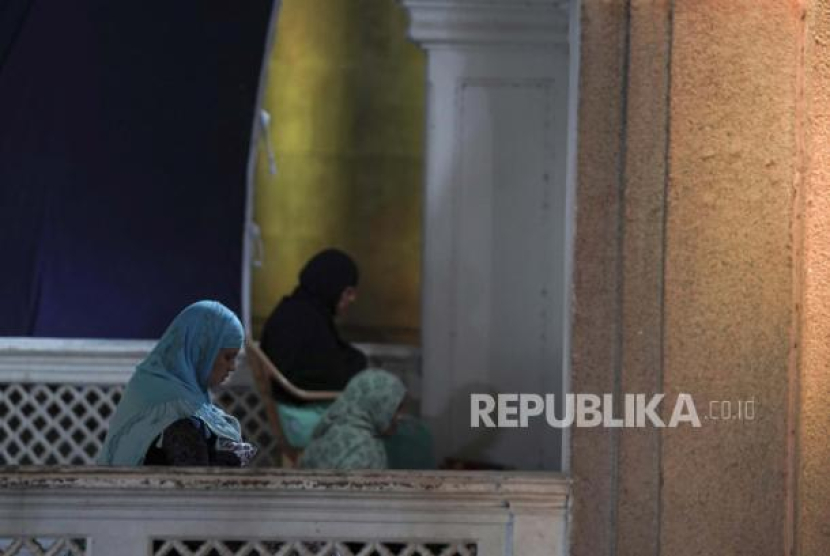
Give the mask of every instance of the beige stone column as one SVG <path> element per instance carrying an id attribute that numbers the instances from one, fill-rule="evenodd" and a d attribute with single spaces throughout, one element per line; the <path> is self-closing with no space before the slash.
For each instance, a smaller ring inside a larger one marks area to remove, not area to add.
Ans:
<path id="1" fill-rule="evenodd" d="M 621 282 L 619 230 L 623 157 L 624 101 L 627 30 L 627 10 L 624 2 L 604 2 L 584 0 L 582 4 L 578 122 L 576 214 L 572 311 L 572 357 L 571 390 L 575 392 L 614 392 L 618 379 L 620 348 L 620 292 Z M 615 431 L 596 429 L 572 429 L 571 434 L 571 454 L 570 469 L 573 480 L 572 500 L 571 555 L 576 556 L 611 555 L 616 533 L 614 494 L 617 484 L 616 464 L 617 440 Z"/>
<path id="2" fill-rule="evenodd" d="M 671 0 L 642 0 L 631 3 L 629 15 L 626 109 L 626 131 L 622 233 L 620 241 L 622 254 L 621 347 L 619 393 L 632 392 L 655 394 L 663 391 L 663 284 L 665 260 L 665 207 L 668 182 L 668 116 L 670 76 Z M 629 556 L 658 554 L 660 531 L 660 501 L 661 435 L 657 429 L 644 429 L 625 429 L 619 432 L 619 446 L 617 456 L 618 475 L 615 504 L 617 533 L 615 538 L 617 554 Z"/>
<path id="3" fill-rule="evenodd" d="M 573 508 L 572 555 L 817 555 L 830 553 L 830 451 L 827 432 L 830 421 L 830 205 L 830 11 L 827 0 L 631 0 L 627 2 L 583 0 L 573 328 L 573 392 L 665 392 L 671 405 L 679 392 L 693 395 L 704 426 L 700 428 L 633 430 L 574 430 L 572 438 Z M 755 401 L 755 419 L 708 419 L 710 402 L 750 401 Z"/>
<path id="4" fill-rule="evenodd" d="M 576 392 L 610 393 L 662 391 L 663 246 L 664 211 L 667 163 L 670 10 L 668 1 L 655 0 L 632 3 L 583 2 L 580 83 L 576 257 L 573 326 L 573 363 L 572 390 Z M 578 429 L 572 432 L 572 472 L 574 479 L 572 553 L 576 555 L 611 554 L 656 554 L 659 538 L 660 434 L 655 430 L 612 430 Z"/>
<path id="5" fill-rule="evenodd" d="M 783 554 L 787 544 L 787 439 L 792 325 L 795 321 L 793 223 L 798 161 L 796 116 L 800 59 L 801 14 L 795 3 L 772 0 L 701 0 L 675 3 L 671 63 L 669 189 L 666 232 L 664 383 L 667 394 L 690 392 L 708 414 L 709 402 L 755 400 L 755 420 L 709 420 L 699 429 L 667 429 L 662 436 L 661 554 Z"/>
<path id="6" fill-rule="evenodd" d="M 803 134 L 803 194 L 801 198 L 803 212 L 803 262 L 799 277 L 803 284 L 800 300 L 803 304 L 800 332 L 799 372 L 793 397 L 796 407 L 796 433 L 793 445 L 795 476 L 792 499 L 796 554 L 800 556 L 816 556 L 830 554 L 830 442 L 830 1 L 820 0 L 810 4 L 803 43 L 804 49 L 803 87 L 804 101 L 800 116 Z"/>

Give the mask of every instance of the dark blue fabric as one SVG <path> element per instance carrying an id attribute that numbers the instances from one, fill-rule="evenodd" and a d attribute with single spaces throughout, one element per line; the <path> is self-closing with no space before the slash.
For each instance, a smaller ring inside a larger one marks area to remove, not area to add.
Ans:
<path id="1" fill-rule="evenodd" d="M 125 338 L 157 338 L 180 309 L 197 299 L 214 298 L 238 313 L 241 303 L 241 263 L 245 202 L 245 174 L 257 89 L 272 0 L 193 0 L 126 2 L 107 0 L 7 0 L 0 10 L 0 174 L 0 335 Z"/>

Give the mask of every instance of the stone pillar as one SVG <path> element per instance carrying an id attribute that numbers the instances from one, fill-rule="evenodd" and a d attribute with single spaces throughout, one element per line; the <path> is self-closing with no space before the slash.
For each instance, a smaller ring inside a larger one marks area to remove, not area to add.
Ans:
<path id="1" fill-rule="evenodd" d="M 441 455 L 487 460 L 527 469 L 560 469 L 561 441 L 558 431 L 542 426 L 531 430 L 485 431 L 471 430 L 469 392 L 561 392 L 566 283 L 564 274 L 566 209 L 565 182 L 568 74 L 568 0 L 517 2 L 510 0 L 403 0 L 411 15 L 411 37 L 426 50 L 428 81 L 422 337 L 424 376 L 422 413 L 432 422 Z"/>
<path id="2" fill-rule="evenodd" d="M 572 555 L 688 556 L 709 554 L 818 555 L 830 551 L 826 517 L 830 512 L 830 452 L 827 441 L 830 352 L 826 346 L 830 309 L 830 232 L 828 112 L 830 83 L 826 47 L 830 18 L 827 1 L 782 2 L 775 0 L 634 0 L 623 2 L 582 1 L 581 66 L 574 295 L 572 386 L 575 392 L 665 392 L 669 401 L 682 392 L 692 394 L 703 422 L 700 428 L 633 430 L 574 430 L 572 440 L 573 504 Z M 709 414 L 710 402 L 729 402 L 735 412 L 740 401 L 754 400 L 755 419 L 719 419 Z"/>
<path id="3" fill-rule="evenodd" d="M 808 4 L 805 32 L 802 44 L 804 60 L 802 83 L 804 96 L 799 119 L 804 140 L 800 142 L 803 180 L 798 208 L 803 214 L 803 226 L 800 230 L 803 243 L 803 256 L 798 277 L 802 287 L 797 298 L 801 303 L 799 367 L 793 387 L 794 421 L 792 444 L 794 474 L 792 488 L 793 545 L 798 556 L 819 556 L 830 552 L 830 424 L 830 136 L 830 0 L 817 0 Z"/>
<path id="4" fill-rule="evenodd" d="M 619 390 L 621 319 L 621 263 L 620 227 L 622 204 L 623 139 L 625 98 L 628 14 L 625 3 L 583 0 L 582 5 L 578 123 L 576 206 L 576 225 L 574 251 L 571 387 L 572 392 L 600 394 Z M 614 555 L 617 486 L 616 463 L 620 436 L 613 430 L 587 429 L 572 429 L 570 470 L 573 478 L 571 553 L 575 556 Z M 644 328 L 644 337 L 653 337 L 659 330 L 659 320 L 657 330 Z"/>
<path id="5" fill-rule="evenodd" d="M 699 429 L 665 430 L 661 455 L 663 484 L 660 547 L 664 554 L 695 554 L 704 546 L 708 553 L 782 554 L 787 544 L 787 499 L 789 400 L 793 324 L 796 319 L 795 291 L 794 204 L 798 183 L 797 79 L 800 68 L 801 13 L 793 2 L 742 0 L 727 3 L 711 0 L 675 4 L 671 64 L 669 190 L 666 220 L 664 386 L 667 393 L 691 392 L 707 414 L 710 401 L 754 400 L 757 414 L 753 421 L 710 421 Z"/>

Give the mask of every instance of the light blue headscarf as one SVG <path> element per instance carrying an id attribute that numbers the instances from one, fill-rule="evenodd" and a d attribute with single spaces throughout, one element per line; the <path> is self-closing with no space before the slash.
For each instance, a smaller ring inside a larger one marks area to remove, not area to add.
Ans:
<path id="1" fill-rule="evenodd" d="M 233 312 L 220 303 L 213 301 L 200 301 L 185 308 L 171 323 L 154 349 L 139 365 L 128 383 L 111 422 L 98 462 L 103 465 L 140 465 L 152 441 L 175 421 L 190 417 L 199 417 L 216 435 L 238 442 L 242 441 L 239 422 L 211 403 L 208 387 L 209 377 L 219 350 L 223 348 L 241 348 L 244 334 L 240 321 Z"/>

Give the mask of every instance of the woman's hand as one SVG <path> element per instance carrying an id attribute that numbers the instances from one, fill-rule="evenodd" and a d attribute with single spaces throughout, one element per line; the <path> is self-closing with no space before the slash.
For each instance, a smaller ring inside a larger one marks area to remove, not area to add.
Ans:
<path id="1" fill-rule="evenodd" d="M 234 455 L 239 461 L 240 467 L 245 467 L 249 465 L 257 453 L 258 449 L 255 445 L 245 442 L 235 442 L 221 437 L 217 442 L 216 447 L 217 455 L 222 452 Z"/>

